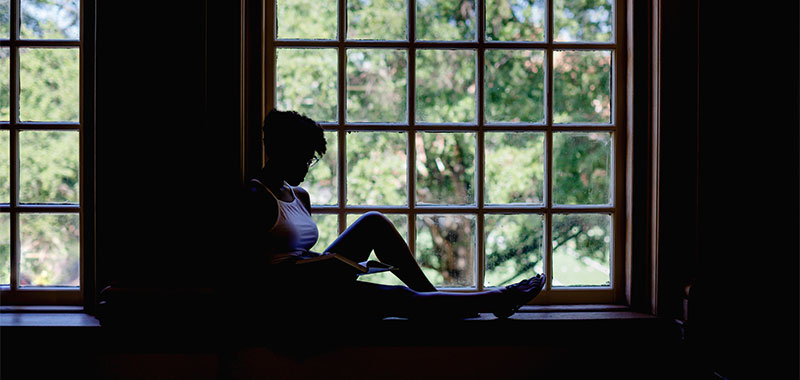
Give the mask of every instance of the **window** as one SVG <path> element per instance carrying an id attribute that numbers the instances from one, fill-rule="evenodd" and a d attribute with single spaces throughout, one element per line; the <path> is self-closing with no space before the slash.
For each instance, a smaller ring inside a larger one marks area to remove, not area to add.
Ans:
<path id="1" fill-rule="evenodd" d="M 623 12 L 613 0 L 407 0 L 274 1 L 266 2 L 266 106 L 299 111 L 323 124 L 330 151 L 302 185 L 309 189 L 321 237 L 316 249 L 321 250 L 362 213 L 372 210 L 384 212 L 406 238 L 426 274 L 439 287 L 468 291 L 509 284 L 542 271 L 550 280 L 537 302 L 617 302 L 624 289 L 624 228 L 620 222 L 624 192 L 623 116 L 619 110 L 624 72 L 624 35 L 616 33 Z M 362 280 L 399 284 L 394 277 L 375 275 Z"/>
<path id="2" fill-rule="evenodd" d="M 82 49 L 81 2 L 77 0 L 2 0 L 0 4 L 0 242 L 0 287 L 4 303 L 44 303 L 77 304 L 81 302 L 82 272 L 82 195 L 81 136 L 84 124 L 82 97 Z"/>

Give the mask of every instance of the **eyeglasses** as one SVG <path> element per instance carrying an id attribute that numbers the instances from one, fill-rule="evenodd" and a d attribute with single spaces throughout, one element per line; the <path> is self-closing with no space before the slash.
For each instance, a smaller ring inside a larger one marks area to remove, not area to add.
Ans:
<path id="1" fill-rule="evenodd" d="M 320 156 L 316 156 L 315 154 L 315 156 L 309 159 L 306 163 L 306 164 L 309 169 L 313 167 L 319 162 L 320 158 Z"/>

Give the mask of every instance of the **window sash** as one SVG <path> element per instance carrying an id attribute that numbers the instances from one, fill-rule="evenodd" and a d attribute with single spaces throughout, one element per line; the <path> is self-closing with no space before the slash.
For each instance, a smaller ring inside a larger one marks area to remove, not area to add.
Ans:
<path id="1" fill-rule="evenodd" d="M 408 215 L 409 247 L 415 252 L 416 215 L 462 213 L 476 215 L 476 254 L 477 282 L 473 290 L 484 290 L 485 261 L 484 242 L 484 215 L 512 213 L 519 214 L 531 213 L 543 215 L 545 221 L 543 255 L 545 273 L 553 274 L 552 229 L 552 215 L 557 214 L 582 213 L 611 215 L 610 286 L 590 287 L 553 287 L 550 280 L 536 303 L 615 303 L 625 301 L 625 227 L 624 223 L 625 171 L 625 77 L 626 46 L 625 29 L 626 2 L 617 0 L 612 5 L 612 42 L 554 42 L 553 0 L 546 0 L 545 41 L 486 41 L 485 0 L 476 0 L 477 32 L 474 41 L 416 41 L 416 8 L 413 0 L 407 4 L 407 40 L 345 40 L 347 10 L 343 0 L 339 0 L 337 39 L 327 40 L 276 39 L 276 0 L 267 0 L 265 8 L 264 95 L 266 110 L 274 108 L 276 101 L 276 50 L 282 48 L 335 48 L 337 56 L 337 122 L 320 122 L 326 131 L 337 131 L 338 162 L 337 205 L 311 206 L 314 213 L 338 215 L 339 234 L 345 230 L 347 215 L 374 211 Z M 347 166 L 345 145 L 346 131 L 406 132 L 409 145 L 419 132 L 476 132 L 475 204 L 471 205 L 416 205 L 416 149 L 411 145 L 407 146 L 407 204 L 400 206 L 345 205 Z M 347 93 L 347 50 L 359 48 L 393 48 L 407 50 L 407 121 L 403 123 L 367 123 L 346 121 Z M 415 69 L 416 53 L 420 49 L 470 49 L 476 51 L 476 120 L 469 123 L 433 123 L 416 121 Z M 528 132 L 545 132 L 545 184 L 543 205 L 490 205 L 484 203 L 485 183 L 484 132 Z M 486 122 L 485 117 L 485 53 L 489 49 L 535 49 L 545 51 L 545 122 L 539 123 Z M 606 205 L 559 205 L 552 202 L 553 132 L 608 132 L 612 133 L 610 157 L 610 203 Z M 562 50 L 608 50 L 611 56 L 610 123 L 553 123 L 553 53 Z"/>

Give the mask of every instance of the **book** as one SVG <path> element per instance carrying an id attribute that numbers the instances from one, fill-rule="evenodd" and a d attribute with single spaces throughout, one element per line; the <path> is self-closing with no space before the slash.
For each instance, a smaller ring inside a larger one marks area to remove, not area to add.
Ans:
<path id="1" fill-rule="evenodd" d="M 295 265 L 304 265 L 313 263 L 328 262 L 339 262 L 346 265 L 355 270 L 357 275 L 369 274 L 395 270 L 398 269 L 390 265 L 373 260 L 369 260 L 361 262 L 356 262 L 340 254 L 328 252 L 319 256 L 301 259 L 295 262 Z"/>

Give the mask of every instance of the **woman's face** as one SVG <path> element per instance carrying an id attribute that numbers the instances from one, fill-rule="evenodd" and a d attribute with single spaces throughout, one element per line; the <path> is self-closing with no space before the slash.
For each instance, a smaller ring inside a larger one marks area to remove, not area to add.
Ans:
<path id="1" fill-rule="evenodd" d="M 309 170 L 309 156 L 313 158 L 313 153 L 311 154 L 301 153 L 303 154 L 287 154 L 276 158 L 275 166 L 279 169 L 285 181 L 293 186 L 297 186 L 302 183 Z"/>

